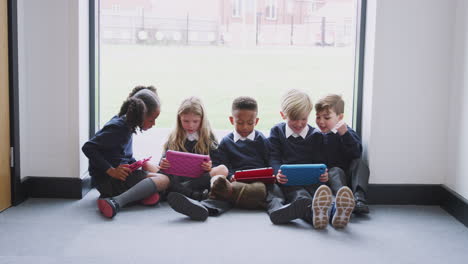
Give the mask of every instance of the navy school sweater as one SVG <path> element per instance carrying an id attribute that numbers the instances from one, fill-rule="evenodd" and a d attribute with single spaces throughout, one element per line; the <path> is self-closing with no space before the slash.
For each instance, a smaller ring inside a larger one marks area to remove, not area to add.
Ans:
<path id="1" fill-rule="evenodd" d="M 242 141 L 241 139 L 234 143 L 234 134 L 232 132 L 224 137 L 221 142 L 218 149 L 219 150 L 220 164 L 224 164 L 228 168 L 229 172 L 228 178 L 231 178 L 235 171 L 240 170 L 256 169 L 259 168 L 270 167 L 269 156 L 270 149 L 269 142 L 261 132 L 255 130 L 255 137 L 253 141 L 248 139 Z"/>
<path id="2" fill-rule="evenodd" d="M 321 148 L 324 161 L 328 168 L 339 167 L 346 171 L 349 167 L 350 163 L 352 160 L 360 158 L 362 153 L 362 148 L 361 141 L 359 137 L 355 131 L 348 127 L 348 131 L 342 136 L 337 133 L 335 134 L 331 132 L 326 134 L 322 134 L 322 146 Z"/>
<path id="3" fill-rule="evenodd" d="M 285 130 L 287 124 L 283 122 L 276 125 L 270 130 L 270 135 L 268 139 L 271 146 L 270 163 L 274 170 L 275 175 L 277 173 L 281 165 L 286 164 L 310 164 L 325 163 L 320 150 L 322 141 L 322 135 L 319 130 L 308 125 L 309 129 L 305 138 L 299 137 L 295 138 L 292 136 L 286 139 Z"/>
<path id="4" fill-rule="evenodd" d="M 92 177 L 96 177 L 97 180 L 102 180 L 109 176 L 106 172 L 109 168 L 118 166 L 121 164 L 129 164 L 137 161 L 133 158 L 132 141 L 133 133 L 127 124 L 125 115 L 121 117 L 115 116 L 97 132 L 94 137 L 84 144 L 82 148 L 83 153 L 89 158 L 89 172 Z"/>

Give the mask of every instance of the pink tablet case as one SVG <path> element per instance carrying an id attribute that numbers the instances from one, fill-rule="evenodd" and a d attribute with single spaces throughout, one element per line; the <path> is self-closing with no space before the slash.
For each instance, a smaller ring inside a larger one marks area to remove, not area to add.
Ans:
<path id="1" fill-rule="evenodd" d="M 129 167 L 132 172 L 138 169 L 143 166 L 146 162 L 150 160 L 152 158 L 151 156 L 148 158 L 146 158 L 135 162 L 131 164 L 129 164 Z"/>
<path id="2" fill-rule="evenodd" d="M 201 168 L 201 164 L 210 160 L 210 157 L 207 155 L 203 155 L 184 152 L 174 151 L 168 150 L 166 153 L 166 159 L 170 162 L 171 166 L 170 168 L 164 171 L 164 173 L 178 176 L 182 176 L 196 178 L 200 177 L 205 171 Z"/>

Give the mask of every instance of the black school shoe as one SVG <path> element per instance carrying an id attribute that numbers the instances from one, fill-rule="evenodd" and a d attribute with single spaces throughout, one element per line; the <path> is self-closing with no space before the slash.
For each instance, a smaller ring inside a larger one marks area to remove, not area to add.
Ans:
<path id="1" fill-rule="evenodd" d="M 358 191 L 354 194 L 355 200 L 355 207 L 353 211 L 353 213 L 358 214 L 369 214 L 369 208 L 366 201 L 364 193 L 362 191 Z"/>
<path id="2" fill-rule="evenodd" d="M 170 192 L 167 197 L 167 200 L 172 209 L 176 211 L 189 217 L 190 219 L 198 221 L 205 221 L 208 216 L 208 209 L 203 206 L 200 202 L 193 199 L 187 197 L 179 193 L 175 192 Z"/>
<path id="3" fill-rule="evenodd" d="M 198 201 L 206 200 L 208 198 L 209 194 L 209 193 L 208 189 L 205 189 L 201 191 L 193 191 L 190 197 L 191 198 Z"/>
<path id="4" fill-rule="evenodd" d="M 356 204 L 353 213 L 358 214 L 369 214 L 369 208 L 366 202 L 361 200 L 356 200 Z"/>
<path id="5" fill-rule="evenodd" d="M 97 202 L 98 207 L 100 211 L 105 217 L 109 218 L 113 218 L 117 213 L 120 209 L 120 207 L 118 203 L 112 198 L 105 198 L 103 199 L 98 199 Z"/>
<path id="6" fill-rule="evenodd" d="M 299 199 L 289 204 L 285 205 L 278 209 L 270 213 L 270 219 L 273 224 L 284 224 L 296 219 L 301 218 L 305 218 L 308 210 L 310 210 L 312 202 L 310 199 L 306 199 L 302 198 L 304 199 Z"/>

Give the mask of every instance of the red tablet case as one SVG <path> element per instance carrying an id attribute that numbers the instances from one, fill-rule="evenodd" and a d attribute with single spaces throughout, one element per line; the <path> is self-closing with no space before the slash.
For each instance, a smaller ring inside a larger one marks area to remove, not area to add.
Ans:
<path id="1" fill-rule="evenodd" d="M 275 183 L 276 179 L 273 174 L 273 169 L 271 168 L 262 168 L 258 169 L 244 170 L 236 171 L 234 175 L 234 179 L 237 181 L 243 182 L 247 182 L 247 183 L 259 181 L 265 183 Z"/>
<path id="2" fill-rule="evenodd" d="M 174 151 L 168 150 L 166 153 L 166 159 L 170 162 L 171 166 L 169 169 L 164 170 L 164 173 L 179 176 L 183 176 L 187 177 L 196 178 L 200 177 L 205 171 L 201 168 L 201 164 L 204 162 L 210 161 L 210 157 L 207 155 L 196 154 L 185 152 Z"/>

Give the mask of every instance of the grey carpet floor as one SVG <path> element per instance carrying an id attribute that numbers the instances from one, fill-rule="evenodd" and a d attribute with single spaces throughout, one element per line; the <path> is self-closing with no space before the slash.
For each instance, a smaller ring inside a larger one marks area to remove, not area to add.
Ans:
<path id="1" fill-rule="evenodd" d="M 316 231 L 309 225 L 299 220 L 288 225 L 278 226 L 272 225 L 266 213 L 257 211 L 232 210 L 219 217 L 211 217 L 205 222 L 193 222 L 175 212 L 165 203 L 152 207 L 137 205 L 123 209 L 113 220 L 104 219 L 98 212 L 95 201 L 98 195 L 95 189 L 81 200 L 31 198 L 17 206 L 0 213 L 0 263 L 187 263 L 194 264 L 203 263 L 236 264 L 247 263 L 384 263 L 468 263 L 468 229 L 439 207 L 433 206 L 372 206 L 369 217 L 354 217 L 346 229 L 336 230 L 330 226 L 325 230 Z"/>

